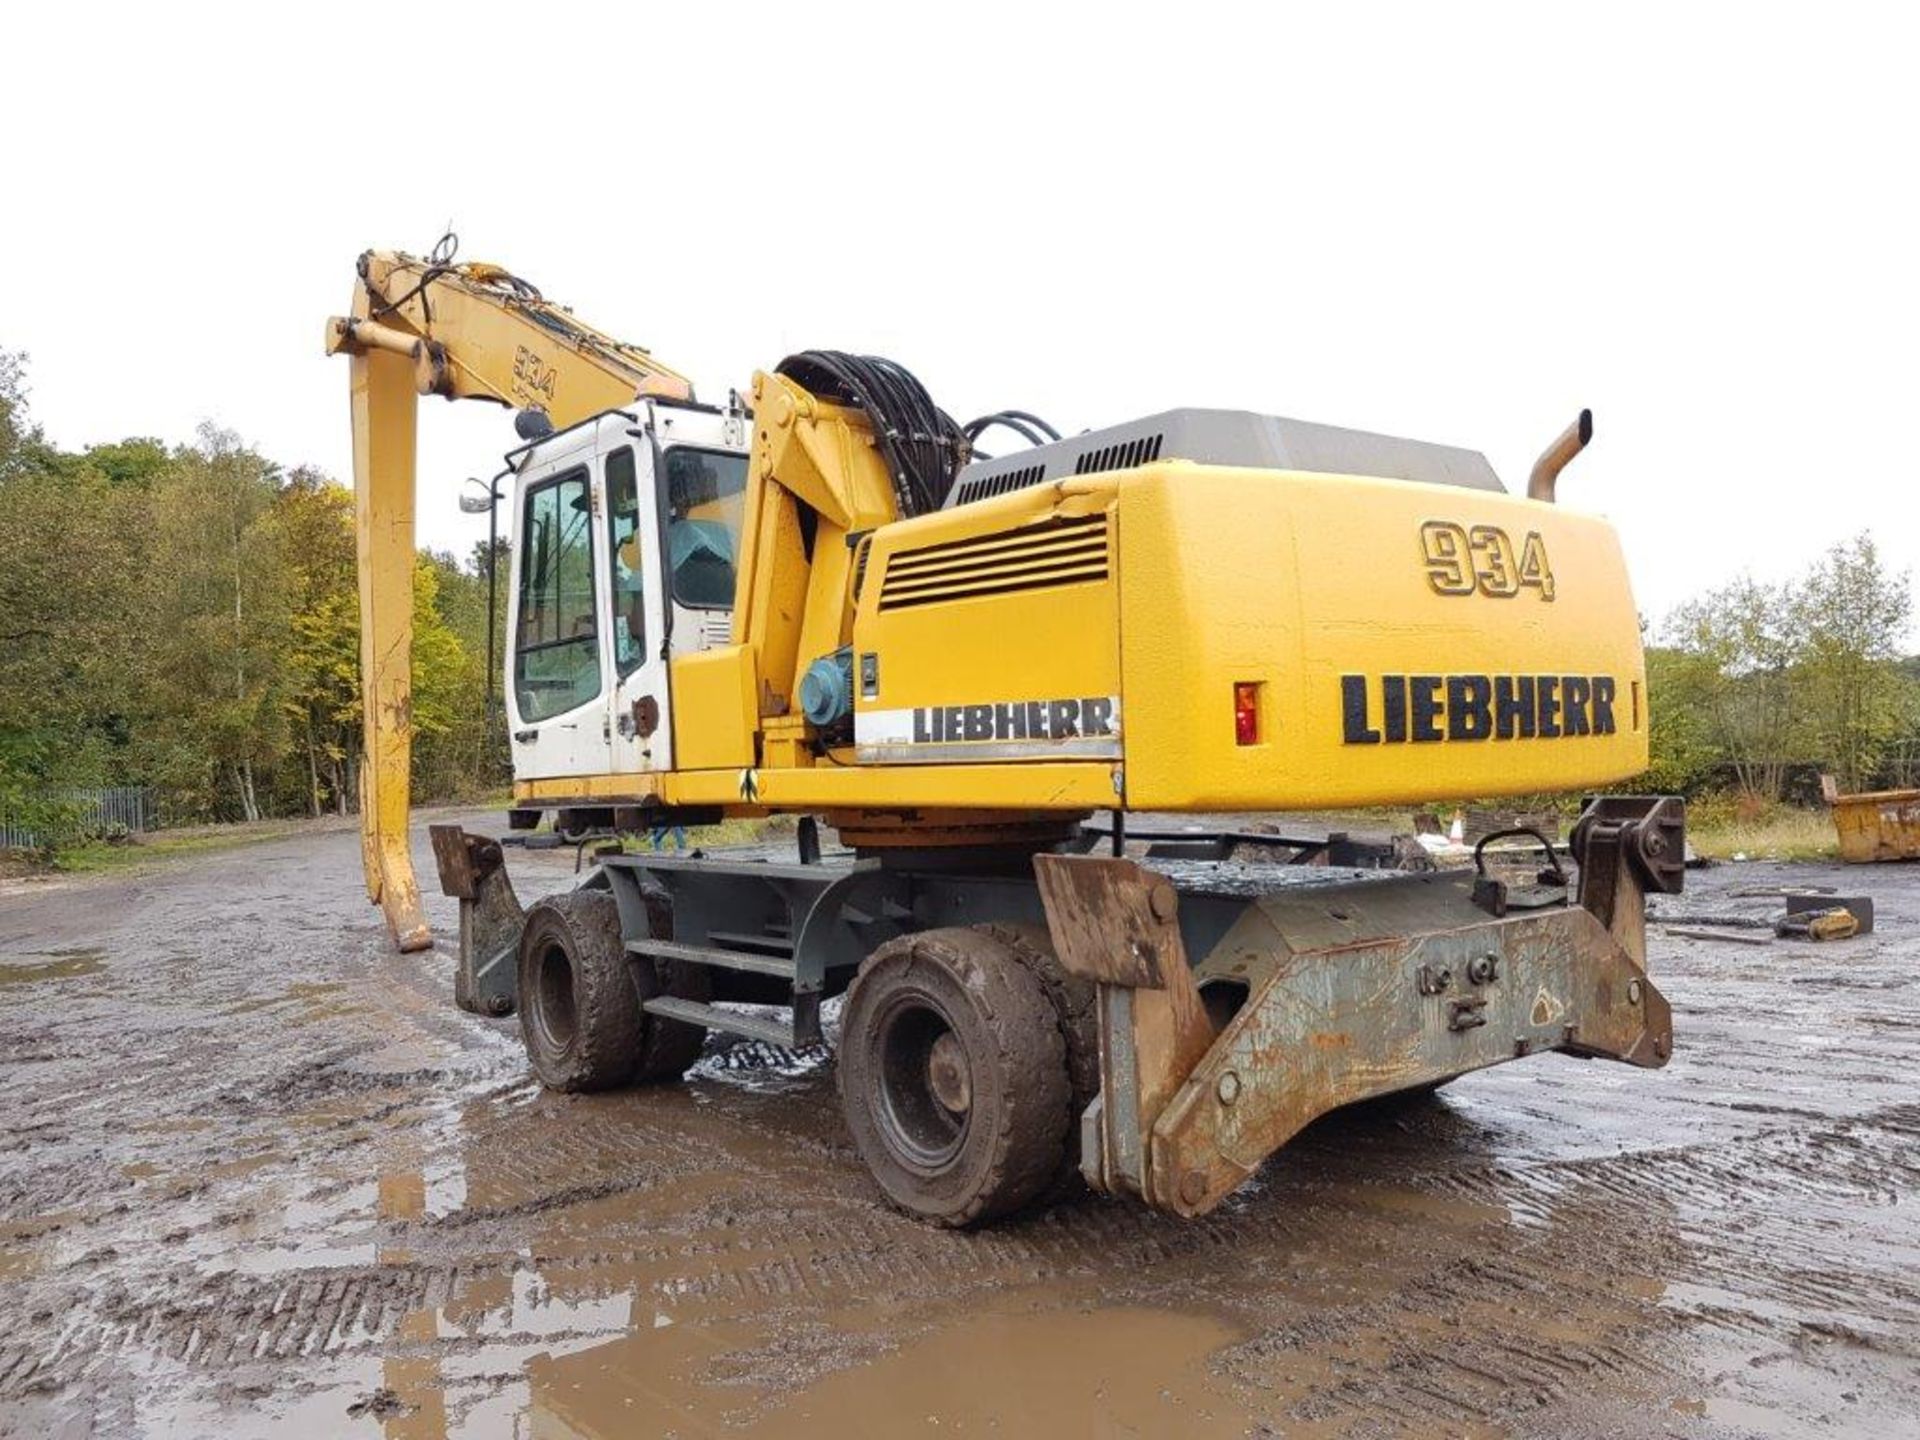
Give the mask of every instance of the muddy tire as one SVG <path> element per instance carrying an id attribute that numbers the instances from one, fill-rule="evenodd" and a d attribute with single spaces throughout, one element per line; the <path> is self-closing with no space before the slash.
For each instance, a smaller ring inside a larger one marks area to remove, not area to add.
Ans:
<path id="1" fill-rule="evenodd" d="M 942 929 L 902 937 L 878 948 L 862 965 L 846 996 L 837 1066 L 843 1109 L 853 1142 L 888 1200 L 918 1218 L 954 1228 L 975 1224 L 1012 1212 L 1039 1197 L 1056 1175 L 1073 1117 L 1065 1042 L 1052 1005 L 1041 983 L 1003 939 L 982 930 Z"/>
<path id="2" fill-rule="evenodd" d="M 1057 958 L 1047 928 L 1037 925 L 988 925 L 980 930 L 1002 942 L 1039 983 L 1051 1004 L 1065 1049 L 1071 1119 L 1056 1172 L 1040 1197 L 1043 1201 L 1067 1200 L 1086 1192 L 1080 1169 L 1080 1117 L 1100 1091 L 1097 987 L 1093 982 L 1069 973 Z"/>
<path id="3" fill-rule="evenodd" d="M 519 1011 L 524 1043 L 536 1074 L 548 1088 L 572 1092 L 605 1090 L 625 1083 L 633 1074 L 640 1053 L 643 1015 L 627 963 L 616 902 L 605 890 L 579 890 L 540 900 L 528 910 L 519 951 Z"/>
<path id="4" fill-rule="evenodd" d="M 643 1001 L 662 994 L 703 1002 L 710 997 L 710 978 L 704 968 L 627 955 L 617 902 L 607 889 L 579 889 L 539 901 L 528 911 L 519 954 L 519 1009 L 523 1040 L 537 1076 L 549 1088 L 571 1092 L 601 1091 L 632 1082 L 677 1080 L 700 1057 L 706 1033 L 702 1026 L 644 1014 Z M 657 936 L 671 935 L 671 912 L 664 895 L 645 895 L 650 932 Z"/>

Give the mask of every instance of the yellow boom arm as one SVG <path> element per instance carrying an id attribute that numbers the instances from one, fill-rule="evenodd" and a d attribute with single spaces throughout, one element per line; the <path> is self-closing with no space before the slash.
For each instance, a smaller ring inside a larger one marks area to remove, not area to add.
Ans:
<path id="1" fill-rule="evenodd" d="M 499 266 L 455 263 L 439 250 L 426 260 L 395 252 L 368 251 L 360 257 L 350 316 L 328 320 L 325 350 L 349 355 L 361 637 L 364 757 L 360 785 L 363 856 L 369 898 L 382 907 L 394 941 L 405 952 L 431 944 L 407 843 L 410 800 L 412 587 L 415 559 L 416 397 L 478 398 L 517 408 L 537 407 L 560 429 L 645 395 L 690 398 L 690 382 L 640 349 L 589 327 Z"/>

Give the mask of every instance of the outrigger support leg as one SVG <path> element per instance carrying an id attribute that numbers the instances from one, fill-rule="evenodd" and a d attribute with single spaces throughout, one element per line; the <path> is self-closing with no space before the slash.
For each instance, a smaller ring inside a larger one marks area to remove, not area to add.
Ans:
<path id="1" fill-rule="evenodd" d="M 466 833 L 460 825 L 434 825 L 429 828 L 443 893 L 459 899 L 460 947 L 455 979 L 456 1005 L 472 1013 L 501 1016 L 513 1013 L 517 1004 L 518 951 L 526 917 L 506 873 L 501 845 L 495 840 Z"/>
<path id="2" fill-rule="evenodd" d="M 1335 1108 L 1550 1049 L 1655 1068 L 1671 1053 L 1671 1010 L 1644 973 L 1643 896 L 1649 890 L 1677 892 L 1683 876 L 1684 812 L 1678 799 L 1617 796 L 1592 803 L 1572 834 L 1580 874 L 1576 901 L 1549 883 L 1525 888 L 1498 917 L 1475 904 L 1471 872 L 1285 888 L 1255 897 L 1197 964 L 1187 953 L 1174 886 L 1126 859 L 1042 854 L 1034 862 L 1056 952 L 1067 969 L 1098 983 L 1102 1093 L 1082 1118 L 1082 1167 L 1089 1184 L 1189 1217 L 1209 1212 L 1309 1122 Z M 1247 1001 L 1217 1029 L 1203 1003 L 1196 971 L 1246 984 Z"/>

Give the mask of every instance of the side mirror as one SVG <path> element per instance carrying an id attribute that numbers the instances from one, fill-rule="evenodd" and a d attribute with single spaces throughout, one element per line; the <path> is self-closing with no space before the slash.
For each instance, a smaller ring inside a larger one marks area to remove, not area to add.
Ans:
<path id="1" fill-rule="evenodd" d="M 463 493 L 459 498 L 459 508 L 462 513 L 475 515 L 486 514 L 493 510 L 501 498 L 496 487 L 501 476 L 496 476 L 493 485 L 472 476 L 465 482 L 467 486 L 475 488 L 482 492 L 478 495 Z"/>

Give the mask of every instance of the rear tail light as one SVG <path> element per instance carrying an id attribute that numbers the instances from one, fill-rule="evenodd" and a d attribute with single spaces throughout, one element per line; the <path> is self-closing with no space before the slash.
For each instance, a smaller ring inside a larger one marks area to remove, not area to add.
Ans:
<path id="1" fill-rule="evenodd" d="M 1236 744 L 1242 746 L 1258 744 L 1260 740 L 1259 709 L 1260 682 L 1236 682 L 1234 686 L 1234 716 Z"/>

